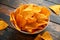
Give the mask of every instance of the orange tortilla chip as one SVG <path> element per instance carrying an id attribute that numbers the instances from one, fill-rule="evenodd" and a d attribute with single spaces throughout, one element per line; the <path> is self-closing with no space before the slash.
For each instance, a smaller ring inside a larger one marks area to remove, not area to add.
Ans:
<path id="1" fill-rule="evenodd" d="M 45 7 L 44 7 L 41 9 L 41 13 L 44 14 L 48 17 L 50 16 L 50 11 Z"/>
<path id="2" fill-rule="evenodd" d="M 52 37 L 48 31 L 46 31 L 42 36 L 43 39 L 46 40 L 53 40 Z"/>
<path id="3" fill-rule="evenodd" d="M 22 15 L 18 14 L 17 16 L 16 14 L 16 21 L 18 26 L 19 24 L 19 27 L 24 27 L 25 23 L 26 25 L 26 20 L 24 19 Z"/>
<path id="4" fill-rule="evenodd" d="M 23 10 L 26 11 L 30 11 L 36 13 L 41 12 L 42 7 L 36 6 L 35 6 L 32 4 L 31 4 L 25 9 Z"/>
<path id="5" fill-rule="evenodd" d="M 15 18 L 13 11 L 10 15 L 10 21 L 14 23 L 12 24 L 14 24 L 16 29 L 20 31 L 20 29 L 17 24 Z"/>
<path id="6" fill-rule="evenodd" d="M 2 30 L 8 27 L 8 24 L 4 21 L 1 19 L 0 20 L 0 30 Z"/>

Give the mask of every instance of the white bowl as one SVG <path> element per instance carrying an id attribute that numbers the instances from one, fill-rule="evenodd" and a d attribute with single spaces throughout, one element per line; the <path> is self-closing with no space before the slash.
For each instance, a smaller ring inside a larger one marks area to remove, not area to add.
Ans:
<path id="1" fill-rule="evenodd" d="M 31 33 L 20 30 L 17 29 L 11 21 L 11 23 L 15 29 L 16 29 L 20 32 L 27 34 L 36 34 L 41 32 L 47 28 L 49 24 L 50 18 L 49 16 L 48 23 L 42 30 L 37 31 L 33 33 Z M 48 9 L 49 11 L 51 10 L 49 9 Z M 15 9 L 14 13 L 16 11 Z"/>

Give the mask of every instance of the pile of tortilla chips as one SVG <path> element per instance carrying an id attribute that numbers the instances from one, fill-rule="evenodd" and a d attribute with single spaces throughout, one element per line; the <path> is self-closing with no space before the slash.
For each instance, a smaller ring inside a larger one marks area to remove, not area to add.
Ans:
<path id="1" fill-rule="evenodd" d="M 19 6 L 15 11 L 11 13 L 10 17 L 10 21 L 13 23 L 17 30 L 21 30 L 26 32 L 33 33 L 40 30 L 44 29 L 47 24 L 48 24 L 48 20 L 50 15 L 50 11 L 45 7 L 44 6 L 40 6 L 33 4 L 23 4 Z"/>

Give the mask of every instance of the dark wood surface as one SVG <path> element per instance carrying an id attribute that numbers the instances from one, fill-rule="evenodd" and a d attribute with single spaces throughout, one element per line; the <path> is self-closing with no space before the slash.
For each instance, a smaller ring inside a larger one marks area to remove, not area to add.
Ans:
<path id="1" fill-rule="evenodd" d="M 29 3 L 33 3 L 39 5 L 47 6 L 48 7 L 52 5 L 60 4 L 60 0 L 32 0 L 34 1 L 30 0 L 16 0 L 18 1 L 14 0 L 7 0 L 3 1 L 5 0 L 0 0 L 0 4 L 5 5 L 11 8 L 16 9 L 19 5 L 23 3 L 24 4 Z M 58 24 L 60 24 L 60 16 L 56 16 L 54 13 L 50 13 L 52 14 L 50 18 L 50 20 Z"/>
<path id="2" fill-rule="evenodd" d="M 13 0 L 7 0 L 3 1 L 3 0 L 2 1 L 0 0 L 1 3 L 5 3 L 5 4 L 0 4 L 0 18 L 1 18 L 6 21 L 9 25 L 9 27 L 4 30 L 0 31 L 0 40 L 34 40 L 35 38 L 38 34 L 34 34 L 36 35 L 32 35 L 24 34 L 18 31 L 11 26 L 9 18 L 9 14 L 10 12 L 15 10 L 15 8 L 19 6 L 20 3 L 35 3 L 39 5 L 42 3 L 43 5 L 48 6 L 53 5 L 55 4 L 47 1 L 33 0 L 35 1 L 29 0 L 22 0 L 24 1 L 18 0 L 19 1 Z M 40 33 L 39 34 L 44 34 L 42 33 L 46 31 L 49 31 L 51 35 L 53 38 L 53 40 L 60 40 L 60 25 L 57 23 L 51 21 L 50 23 L 49 21 L 49 24 L 47 28 L 42 32 Z M 53 16 L 51 18 L 52 20 L 60 23 L 60 16 L 59 19 L 58 16 L 57 16 L 52 13 L 54 16 L 55 17 L 57 17 L 57 18 L 53 18 Z M 56 0 L 52 2 L 54 2 L 59 3 L 58 1 L 56 2 Z M 5 5 L 6 3 L 8 5 Z M 53 0 L 48 0 L 51 1 Z M 6 1 L 7 1 L 8 2 L 6 2 Z M 9 1 L 10 1 L 10 2 L 9 3 Z M 12 1 L 12 2 L 11 3 L 11 1 Z M 16 3 L 13 3 L 14 2 Z"/>
<path id="3" fill-rule="evenodd" d="M 8 28 L 4 29 L 5 30 L 0 31 L 0 40 L 34 40 L 35 38 L 38 34 L 33 34 L 35 35 L 25 34 L 24 34 L 20 32 L 13 28 L 13 25 L 12 27 L 9 20 L 9 16 L 5 15 L 4 13 L 0 13 L 0 18 L 1 18 L 6 21 L 9 25 Z M 60 40 L 60 25 L 50 22 L 49 23 L 48 27 L 42 32 L 40 33 L 39 34 L 44 34 L 42 33 L 46 31 L 50 32 L 50 33 L 54 40 Z"/>

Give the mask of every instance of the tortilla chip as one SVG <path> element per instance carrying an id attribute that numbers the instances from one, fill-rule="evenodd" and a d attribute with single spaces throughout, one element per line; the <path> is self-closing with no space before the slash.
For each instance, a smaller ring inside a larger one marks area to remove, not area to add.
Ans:
<path id="1" fill-rule="evenodd" d="M 53 5 L 48 8 L 50 8 L 54 11 L 56 15 L 59 15 L 60 13 L 60 5 Z"/>
<path id="2" fill-rule="evenodd" d="M 0 21 L 0 30 L 2 30 L 8 27 L 8 25 L 5 21 L 1 20 Z"/>
<path id="3" fill-rule="evenodd" d="M 50 11 L 48 10 L 49 9 L 44 6 L 41 6 L 44 8 L 41 9 L 41 13 L 47 16 L 48 18 L 50 15 Z"/>
<path id="4" fill-rule="evenodd" d="M 47 31 L 42 35 L 38 34 L 36 38 L 33 40 L 53 40 L 49 32 Z"/>
<path id="5" fill-rule="evenodd" d="M 20 29 L 17 24 L 15 18 L 14 12 L 11 12 L 10 17 L 10 21 L 14 23 L 11 23 L 15 25 L 13 26 L 17 26 L 15 28 L 20 31 Z"/>
<path id="6" fill-rule="evenodd" d="M 45 40 L 53 40 L 52 37 L 48 31 L 46 31 L 41 37 Z"/>
<path id="7" fill-rule="evenodd" d="M 18 14 L 16 16 L 16 22 L 19 27 L 24 27 L 25 23 L 26 25 L 26 20 L 24 19 L 22 15 Z"/>
<path id="8" fill-rule="evenodd" d="M 31 11 L 35 13 L 41 12 L 42 7 L 38 6 L 35 6 L 31 4 L 25 9 L 23 10 L 26 11 Z"/>

